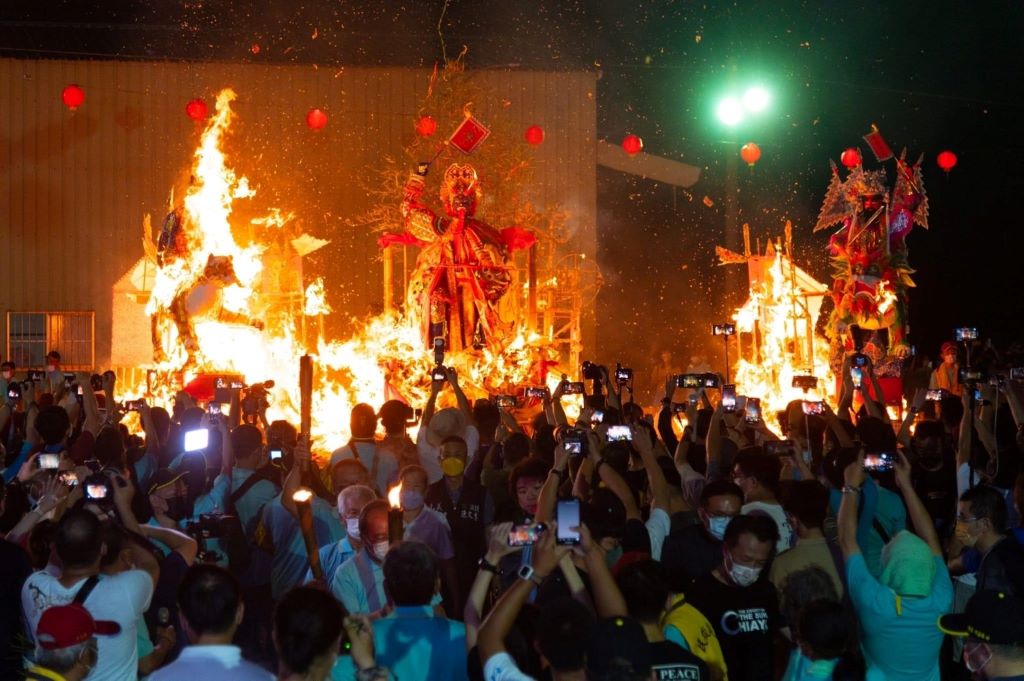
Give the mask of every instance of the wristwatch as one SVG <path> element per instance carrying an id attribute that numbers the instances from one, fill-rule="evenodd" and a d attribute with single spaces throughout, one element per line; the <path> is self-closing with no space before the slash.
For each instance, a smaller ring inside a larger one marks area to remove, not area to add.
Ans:
<path id="1" fill-rule="evenodd" d="M 539 586 L 543 583 L 543 579 L 540 575 L 536 574 L 531 565 L 522 565 L 517 572 L 517 576 L 525 581 L 530 581 Z"/>
<path id="2" fill-rule="evenodd" d="M 481 557 L 478 562 L 478 569 L 485 571 L 490 572 L 498 576 L 502 576 L 503 572 L 498 566 L 487 561 L 485 557 Z"/>
<path id="3" fill-rule="evenodd" d="M 849 485 L 844 485 L 842 489 L 842 494 L 859 494 L 862 488 Z"/>

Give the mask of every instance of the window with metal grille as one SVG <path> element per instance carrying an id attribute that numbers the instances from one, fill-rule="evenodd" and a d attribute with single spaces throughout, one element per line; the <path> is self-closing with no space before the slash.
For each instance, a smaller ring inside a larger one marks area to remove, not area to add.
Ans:
<path id="1" fill-rule="evenodd" d="M 8 312 L 7 317 L 8 332 L 6 356 L 21 369 L 44 369 L 46 354 L 53 349 L 60 353 L 62 368 L 69 371 L 92 371 L 94 364 L 94 312 Z"/>

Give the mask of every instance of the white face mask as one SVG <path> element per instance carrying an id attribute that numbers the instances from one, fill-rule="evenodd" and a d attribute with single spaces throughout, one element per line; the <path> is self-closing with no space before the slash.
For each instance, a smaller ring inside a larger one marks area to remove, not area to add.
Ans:
<path id="1" fill-rule="evenodd" d="M 346 519 L 346 531 L 350 538 L 359 539 L 360 537 L 359 518 L 357 517 Z"/>
<path id="2" fill-rule="evenodd" d="M 375 542 L 372 546 L 372 553 L 377 560 L 383 562 L 389 549 L 390 542 L 386 540 L 379 542 Z"/>
<path id="3" fill-rule="evenodd" d="M 731 580 L 739 586 L 744 587 L 750 586 L 757 581 L 763 568 L 755 568 L 742 565 L 735 563 L 730 555 L 727 551 L 725 561 Z"/>

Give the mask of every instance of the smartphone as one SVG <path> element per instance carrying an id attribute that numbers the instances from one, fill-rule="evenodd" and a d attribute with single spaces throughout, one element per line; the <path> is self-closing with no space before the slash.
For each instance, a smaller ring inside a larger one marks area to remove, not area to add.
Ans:
<path id="1" fill-rule="evenodd" d="M 861 388 L 863 383 L 863 371 L 859 367 L 853 366 L 850 369 L 850 373 L 854 388 Z"/>
<path id="2" fill-rule="evenodd" d="M 861 368 L 867 366 L 868 362 L 868 356 L 859 352 L 852 355 L 851 366 Z"/>
<path id="3" fill-rule="evenodd" d="M 820 401 L 805 401 L 802 402 L 803 413 L 806 415 L 821 415 L 824 411 L 824 402 Z"/>
<path id="4" fill-rule="evenodd" d="M 548 388 L 544 387 L 528 387 L 525 391 L 525 396 L 528 398 L 547 398 L 549 394 Z"/>
<path id="5" fill-rule="evenodd" d="M 574 436 L 566 436 L 563 442 L 569 455 L 575 457 L 581 456 L 583 452 L 583 443 L 578 434 Z"/>
<path id="6" fill-rule="evenodd" d="M 696 389 L 702 386 L 702 374 L 683 374 L 676 377 L 676 387 Z"/>
<path id="7" fill-rule="evenodd" d="M 757 424 L 761 422 L 762 418 L 760 400 L 759 398 L 747 397 L 745 405 L 745 415 L 744 419 L 747 424 Z"/>
<path id="8" fill-rule="evenodd" d="M 557 531 L 556 538 L 556 543 L 560 545 L 575 545 L 581 542 L 579 527 L 580 523 L 580 501 L 576 498 L 557 501 L 556 512 Z"/>
<path id="9" fill-rule="evenodd" d="M 495 397 L 495 403 L 498 408 L 515 408 L 517 404 L 516 396 L 512 395 L 499 395 Z"/>
<path id="10" fill-rule="evenodd" d="M 283 449 L 279 448 L 268 449 L 269 459 L 272 461 L 280 460 L 283 456 Z"/>
<path id="11" fill-rule="evenodd" d="M 730 323 L 728 324 L 712 324 L 712 332 L 714 336 L 726 335 L 727 336 L 735 334 L 735 325 Z"/>
<path id="12" fill-rule="evenodd" d="M 804 390 L 811 390 L 817 388 L 818 378 L 812 375 L 795 375 L 792 379 L 792 387 Z"/>
<path id="13" fill-rule="evenodd" d="M 687 403 L 672 403 L 672 412 L 675 414 L 684 414 L 687 409 Z"/>
<path id="14" fill-rule="evenodd" d="M 45 470 L 55 470 L 59 468 L 60 458 L 59 454 L 53 453 L 41 453 L 37 459 L 39 468 Z"/>
<path id="15" fill-rule="evenodd" d="M 512 547 L 519 547 L 533 545 L 539 538 L 541 534 L 547 527 L 542 523 L 527 523 L 529 524 L 514 525 L 508 536 L 508 545 Z"/>
<path id="16" fill-rule="evenodd" d="M 766 455 L 780 457 L 794 456 L 796 452 L 796 446 L 794 441 L 790 439 L 775 441 L 771 440 L 764 442 L 764 449 Z"/>
<path id="17" fill-rule="evenodd" d="M 431 380 L 435 382 L 447 382 L 447 374 L 443 366 L 436 366 L 432 371 L 431 376 Z"/>
<path id="18" fill-rule="evenodd" d="M 58 476 L 62 484 L 70 487 L 74 487 L 78 484 L 78 480 L 77 476 L 75 472 L 66 470 L 67 471 L 61 471 Z"/>
<path id="19" fill-rule="evenodd" d="M 607 430 L 607 439 L 609 442 L 620 441 L 632 441 L 632 431 L 628 425 L 610 425 Z"/>
<path id="20" fill-rule="evenodd" d="M 983 393 L 982 393 L 981 389 L 975 389 L 973 396 L 974 401 L 980 403 L 984 401 Z"/>
<path id="21" fill-rule="evenodd" d="M 109 494 L 109 489 L 107 485 L 97 484 L 88 484 L 86 487 L 86 498 L 90 500 L 102 500 L 107 498 Z"/>
<path id="22" fill-rule="evenodd" d="M 139 411 L 141 405 L 142 405 L 146 402 L 142 399 L 135 400 L 130 400 L 125 402 L 125 408 L 129 411 Z"/>
<path id="23" fill-rule="evenodd" d="M 896 457 L 895 453 L 884 452 L 877 454 L 867 454 L 864 458 L 864 469 L 870 472 L 884 472 L 893 470 L 895 466 Z"/>
<path id="24" fill-rule="evenodd" d="M 563 390 L 563 394 L 584 394 L 584 382 L 568 382 Z"/>
<path id="25" fill-rule="evenodd" d="M 720 384 L 718 376 L 714 374 L 705 374 L 702 378 L 702 383 L 703 387 L 708 388 L 718 388 Z"/>
<path id="26" fill-rule="evenodd" d="M 600 410 L 596 410 L 592 413 L 590 421 L 592 425 L 595 424 L 599 424 L 603 422 L 604 416 L 604 412 Z"/>
<path id="27" fill-rule="evenodd" d="M 44 381 L 45 377 L 45 372 L 37 370 L 31 370 L 27 372 L 27 380 L 34 382 Z"/>
<path id="28" fill-rule="evenodd" d="M 617 367 L 615 371 L 615 378 L 618 384 L 626 384 L 633 380 L 633 371 L 631 368 Z"/>
<path id="29" fill-rule="evenodd" d="M 186 431 L 184 435 L 184 451 L 187 452 L 201 451 L 207 448 L 209 443 L 209 431 L 205 428 L 201 428 L 189 431 Z"/>
<path id="30" fill-rule="evenodd" d="M 733 413 L 736 409 L 736 388 L 735 384 L 724 384 L 722 388 L 721 402 L 723 410 L 728 413 Z"/>
<path id="31" fill-rule="evenodd" d="M 955 340 L 959 342 L 970 340 L 976 340 L 978 337 L 978 331 L 976 327 L 963 327 L 955 329 Z"/>
<path id="32" fill-rule="evenodd" d="M 944 399 L 950 395 L 947 390 L 939 388 L 941 389 L 931 389 L 927 390 L 926 395 L 926 400 L 931 401 L 940 401 Z"/>

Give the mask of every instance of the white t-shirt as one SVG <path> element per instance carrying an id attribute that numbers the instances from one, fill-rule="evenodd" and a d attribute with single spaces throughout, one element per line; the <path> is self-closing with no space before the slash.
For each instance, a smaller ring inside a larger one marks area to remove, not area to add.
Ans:
<path id="1" fill-rule="evenodd" d="M 427 439 L 427 427 L 423 426 L 419 430 L 417 436 L 417 447 L 420 463 L 428 472 L 429 483 L 434 483 L 443 478 L 443 473 L 440 467 L 439 456 L 439 448 L 433 446 Z M 468 425 L 462 437 L 466 441 L 468 454 L 466 465 L 468 467 L 477 451 L 480 439 L 478 430 L 472 425 Z"/>
<path id="2" fill-rule="evenodd" d="M 501 652 L 492 656 L 484 663 L 483 674 L 485 681 L 535 681 L 533 678 L 522 673 L 518 668 L 515 662 L 507 652 Z"/>
<path id="3" fill-rule="evenodd" d="M 232 645 L 195 645 L 184 648 L 178 658 L 168 666 L 158 670 L 149 677 L 150 681 L 195 681 L 199 679 L 230 679 L 234 681 L 273 681 L 274 675 L 262 668 L 242 658 L 240 648 Z"/>
<path id="4" fill-rule="evenodd" d="M 649 518 L 645 524 L 649 537 L 651 549 L 651 558 L 660 562 L 662 549 L 665 540 L 671 529 L 671 519 L 667 512 L 660 508 L 651 508 Z"/>
<path id="5" fill-rule="evenodd" d="M 792 547 L 794 542 L 793 531 L 786 514 L 781 504 L 761 502 L 745 503 L 741 508 L 741 515 L 766 515 L 772 518 L 778 527 L 779 535 L 776 550 L 780 553 Z"/>
<path id="6" fill-rule="evenodd" d="M 98 636 L 98 663 L 87 678 L 91 681 L 120 681 L 137 678 L 138 672 L 137 626 L 153 595 L 154 585 L 148 573 L 140 570 L 129 570 L 116 575 L 102 576 L 83 604 L 96 620 L 116 621 L 122 630 L 116 636 Z M 52 606 L 71 604 L 86 578 L 66 589 L 53 575 L 40 571 L 32 574 L 22 587 L 22 607 L 30 636 L 33 640 L 36 628 L 43 611 Z"/>

